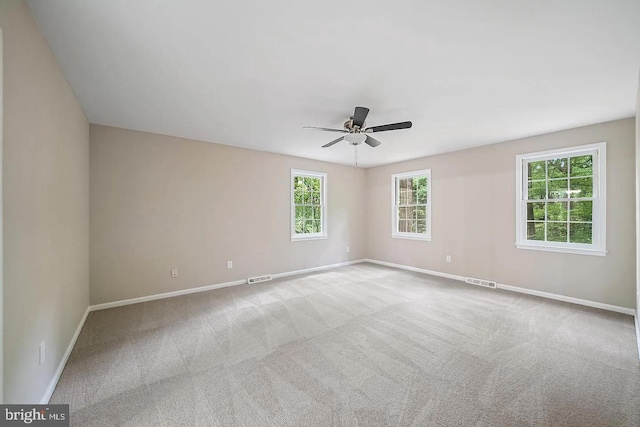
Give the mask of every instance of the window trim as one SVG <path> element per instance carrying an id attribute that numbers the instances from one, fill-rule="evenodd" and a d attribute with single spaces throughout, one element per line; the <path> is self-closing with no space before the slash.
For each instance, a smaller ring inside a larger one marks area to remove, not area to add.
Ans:
<path id="1" fill-rule="evenodd" d="M 391 176 L 391 238 L 414 240 L 431 241 L 432 210 L 431 173 L 431 169 L 424 169 L 415 171 L 393 174 Z M 398 231 L 397 224 L 396 196 L 398 189 L 398 183 L 400 179 L 419 177 L 426 176 L 427 180 L 427 194 L 426 213 L 427 217 L 426 224 L 426 233 L 418 233 L 402 232 Z"/>
<path id="2" fill-rule="evenodd" d="M 516 201 L 515 205 L 516 215 L 516 241 L 515 246 L 520 249 L 555 252 L 597 256 L 606 256 L 607 252 L 606 247 L 606 142 L 576 146 L 538 152 L 516 155 Z M 587 244 L 560 242 L 534 242 L 526 239 L 526 215 L 524 211 L 527 201 L 524 193 L 527 177 L 524 167 L 527 162 L 554 159 L 562 156 L 573 157 L 586 154 L 594 154 L 594 166 L 593 177 L 594 187 L 592 228 L 593 232 L 593 244 Z"/>
<path id="3" fill-rule="evenodd" d="M 291 237 L 291 241 L 314 240 L 327 239 L 328 235 L 327 222 L 327 173 L 308 171 L 296 169 L 291 169 L 290 182 L 290 210 L 291 222 L 290 227 Z M 295 210 L 294 187 L 294 177 L 300 177 L 321 178 L 321 201 L 322 219 L 321 223 L 322 229 L 322 233 L 303 233 L 299 234 L 295 232 Z"/>

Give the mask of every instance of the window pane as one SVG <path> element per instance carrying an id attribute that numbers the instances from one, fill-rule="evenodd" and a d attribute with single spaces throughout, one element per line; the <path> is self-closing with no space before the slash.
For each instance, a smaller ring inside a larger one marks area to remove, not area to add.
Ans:
<path id="1" fill-rule="evenodd" d="M 412 207 L 414 206 L 410 207 L 407 207 L 406 216 L 407 219 L 416 219 L 416 207 Z"/>
<path id="2" fill-rule="evenodd" d="M 575 178 L 570 180 L 571 190 L 571 197 L 593 197 L 593 178 L 589 177 L 590 178 Z"/>
<path id="3" fill-rule="evenodd" d="M 408 220 L 407 223 L 407 232 L 411 233 L 415 233 L 416 231 L 416 221 L 414 220 Z"/>
<path id="4" fill-rule="evenodd" d="M 580 176 L 589 176 L 593 175 L 593 155 L 586 155 L 584 156 L 572 157 L 570 160 L 570 171 L 571 177 Z"/>
<path id="5" fill-rule="evenodd" d="M 321 213 L 322 209 L 319 207 L 314 207 L 312 208 L 313 212 L 313 218 L 317 220 L 317 219 L 321 219 Z"/>
<path id="6" fill-rule="evenodd" d="M 592 224 L 576 223 L 572 223 L 570 226 L 570 243 L 577 243 L 592 244 Z"/>
<path id="7" fill-rule="evenodd" d="M 313 219 L 313 208 L 309 206 L 304 206 L 302 207 L 304 214 L 304 218 L 307 220 Z"/>
<path id="8" fill-rule="evenodd" d="M 568 179 L 561 179 L 559 180 L 552 180 L 548 181 L 548 189 L 549 193 L 548 197 L 551 199 L 558 198 L 568 198 L 567 192 L 568 188 Z"/>
<path id="9" fill-rule="evenodd" d="M 411 189 L 407 191 L 406 196 L 406 204 L 416 204 L 416 198 L 417 200 L 416 193 L 414 190 L 413 190 Z"/>
<path id="10" fill-rule="evenodd" d="M 531 202 L 527 204 L 527 220 L 545 220 L 545 202 Z"/>
<path id="11" fill-rule="evenodd" d="M 417 223 L 417 233 L 426 233 L 426 220 L 418 220 Z"/>
<path id="12" fill-rule="evenodd" d="M 399 210 L 398 218 L 401 219 L 406 219 L 407 217 L 407 208 L 405 207 L 400 207 Z"/>
<path id="13" fill-rule="evenodd" d="M 308 192 L 320 191 L 320 178 L 316 178 L 306 177 L 304 179 L 304 184 Z"/>
<path id="14" fill-rule="evenodd" d="M 416 209 L 417 215 L 417 219 L 420 220 L 426 219 L 426 206 L 418 206 Z"/>
<path id="15" fill-rule="evenodd" d="M 545 161 L 538 161 L 536 162 L 531 162 L 527 164 L 528 174 L 528 180 L 542 180 L 546 179 L 545 165 Z"/>
<path id="16" fill-rule="evenodd" d="M 319 233 L 322 231 L 321 228 L 321 221 L 319 220 L 314 220 L 313 223 L 313 233 Z"/>
<path id="17" fill-rule="evenodd" d="M 294 192 L 294 204 L 302 204 L 303 202 L 303 193 L 301 189 L 296 189 Z"/>
<path id="18" fill-rule="evenodd" d="M 414 185 L 416 189 L 416 203 L 421 204 L 427 204 L 427 177 L 418 177 L 414 179 Z"/>
<path id="19" fill-rule="evenodd" d="M 305 222 L 305 233 L 313 233 L 314 226 L 314 222 L 315 221 L 306 219 Z"/>
<path id="20" fill-rule="evenodd" d="M 559 159 L 547 160 L 547 169 L 549 178 L 563 178 L 568 176 L 568 158 L 561 158 Z"/>
<path id="21" fill-rule="evenodd" d="M 411 179 L 401 179 L 399 182 L 399 187 L 401 191 L 406 191 L 412 188 Z"/>
<path id="22" fill-rule="evenodd" d="M 406 232 L 407 230 L 407 221 L 405 220 L 400 220 L 399 223 L 399 232 Z"/>
<path id="23" fill-rule="evenodd" d="M 402 205 L 406 205 L 408 200 L 409 200 L 409 193 L 406 191 L 408 190 L 401 190 L 400 193 L 400 199 L 398 204 Z"/>
<path id="24" fill-rule="evenodd" d="M 426 188 L 424 189 L 419 189 L 417 192 L 416 203 L 419 204 L 426 204 L 428 196 Z"/>
<path id="25" fill-rule="evenodd" d="M 320 203 L 320 193 L 318 192 L 313 192 L 311 196 L 312 196 L 311 203 L 315 205 L 319 205 Z"/>
<path id="26" fill-rule="evenodd" d="M 570 202 L 570 221 L 584 221 L 591 222 L 593 217 L 593 201 L 581 201 L 577 202 Z"/>
<path id="27" fill-rule="evenodd" d="M 415 189 L 426 189 L 427 184 L 427 180 L 426 176 L 421 176 L 413 178 L 413 184 Z"/>
<path id="28" fill-rule="evenodd" d="M 567 221 L 567 212 L 568 202 L 550 202 L 547 206 L 547 219 L 550 221 Z"/>
<path id="29" fill-rule="evenodd" d="M 295 219 L 303 219 L 304 217 L 304 207 L 298 206 L 296 206 L 295 209 Z"/>
<path id="30" fill-rule="evenodd" d="M 547 241 L 560 242 L 567 242 L 567 223 L 561 222 L 563 223 L 548 223 Z"/>
<path id="31" fill-rule="evenodd" d="M 528 200 L 536 200 L 545 199 L 546 195 L 546 181 L 539 181 L 535 182 L 528 182 Z"/>
<path id="32" fill-rule="evenodd" d="M 541 222 L 527 222 L 527 240 L 536 240 L 543 241 L 545 236 L 545 223 Z"/>
<path id="33" fill-rule="evenodd" d="M 298 233 L 304 233 L 304 219 L 296 219 L 295 222 L 295 232 Z"/>

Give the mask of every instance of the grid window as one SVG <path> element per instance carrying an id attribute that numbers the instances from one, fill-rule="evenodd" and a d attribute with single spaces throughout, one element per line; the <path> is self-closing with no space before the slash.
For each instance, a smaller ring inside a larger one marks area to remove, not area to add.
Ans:
<path id="1" fill-rule="evenodd" d="M 392 237 L 413 239 L 430 240 L 431 234 L 431 182 L 430 170 L 423 170 L 412 172 L 392 175 L 392 185 L 393 191 L 392 198 Z"/>
<path id="2" fill-rule="evenodd" d="M 320 173 L 296 170 L 291 170 L 291 188 L 292 206 L 291 217 L 292 227 L 292 240 L 323 238 L 327 237 L 326 228 L 326 205 L 325 201 L 326 189 L 326 174 Z"/>
<path id="3" fill-rule="evenodd" d="M 517 245 L 521 248 L 601 255 L 605 255 L 605 175 L 605 143 L 560 150 L 517 156 L 518 177 L 517 182 L 519 206 L 517 212 Z"/>

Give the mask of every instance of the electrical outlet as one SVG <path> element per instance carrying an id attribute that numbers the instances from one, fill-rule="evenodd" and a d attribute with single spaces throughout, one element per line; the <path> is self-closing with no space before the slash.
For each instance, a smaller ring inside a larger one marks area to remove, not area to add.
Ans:
<path id="1" fill-rule="evenodd" d="M 447 255 L 446 258 L 446 262 L 451 262 L 452 259 L 450 255 Z"/>
<path id="2" fill-rule="evenodd" d="M 348 245 L 346 248 L 346 252 L 349 253 L 350 252 L 350 248 Z"/>
<path id="3" fill-rule="evenodd" d="M 42 341 L 39 346 L 39 365 L 41 365 L 44 363 L 45 359 L 45 341 Z"/>
<path id="4" fill-rule="evenodd" d="M 227 261 L 227 269 L 232 269 L 233 267 L 233 262 L 231 261 Z"/>
<path id="5" fill-rule="evenodd" d="M 178 277 L 178 270 L 176 269 L 172 269 L 171 272 L 171 277 L 174 278 Z"/>

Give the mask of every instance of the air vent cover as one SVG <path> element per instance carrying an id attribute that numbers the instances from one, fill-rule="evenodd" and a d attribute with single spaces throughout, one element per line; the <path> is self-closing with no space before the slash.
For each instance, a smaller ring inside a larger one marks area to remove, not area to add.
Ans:
<path id="1" fill-rule="evenodd" d="M 468 277 L 465 280 L 465 282 L 470 284 L 487 287 L 492 288 L 496 288 L 496 282 L 480 279 Z"/>
<path id="2" fill-rule="evenodd" d="M 263 275 L 265 276 L 260 276 L 248 278 L 247 282 L 249 283 L 247 284 L 253 284 L 268 281 L 272 280 L 272 276 L 270 275 Z"/>

